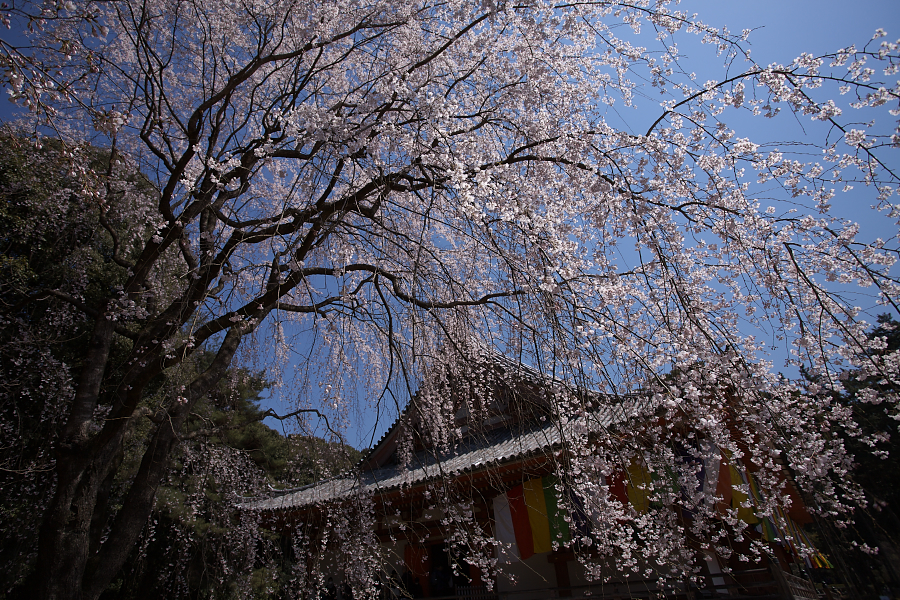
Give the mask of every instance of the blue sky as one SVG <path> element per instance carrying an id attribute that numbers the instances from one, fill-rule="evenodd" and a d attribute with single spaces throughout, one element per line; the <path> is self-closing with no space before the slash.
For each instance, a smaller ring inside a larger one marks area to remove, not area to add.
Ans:
<path id="1" fill-rule="evenodd" d="M 863 46 L 878 28 L 884 29 L 891 40 L 900 39 L 900 1 L 862 0 L 854 2 L 795 0 L 762 0 L 735 2 L 722 0 L 685 0 L 679 8 L 697 14 L 706 24 L 719 27 L 725 24 L 733 33 L 752 28 L 749 40 L 753 57 L 759 64 L 788 63 L 804 52 L 819 55 L 851 45 Z M 858 209 L 872 205 L 871 196 L 864 190 L 857 190 L 834 200 L 836 214 L 861 222 L 862 229 L 860 237 L 866 239 L 877 237 L 890 238 L 897 234 L 896 224 L 870 211 L 868 215 Z M 698 74 L 698 81 L 721 78 L 724 71 L 722 61 L 711 46 L 702 46 L 694 35 L 679 35 L 679 50 L 687 56 L 683 64 Z M 618 106 L 606 116 L 612 125 L 625 127 L 635 133 L 643 133 L 661 112 L 650 90 L 647 99 L 639 100 L 637 110 Z M 786 117 L 775 123 L 738 117 L 733 123 L 725 119 L 738 130 L 744 126 L 755 127 L 754 133 L 767 134 L 767 126 L 778 139 L 785 140 L 803 133 L 798 122 L 784 123 L 792 118 Z M 370 416 L 368 421 L 359 424 L 359 434 L 374 427 L 377 433 L 376 440 L 391 423 L 387 422 L 376 423 Z M 866 298 L 861 298 L 860 304 L 865 306 Z M 649 46 L 653 39 L 641 43 Z"/>
<path id="2" fill-rule="evenodd" d="M 820 54 L 853 44 L 860 45 L 870 38 L 877 28 L 884 28 L 891 40 L 900 39 L 900 3 L 895 0 L 751 0 L 742 1 L 721 0 L 684 0 L 681 5 L 682 10 L 694 12 L 709 25 L 727 25 L 732 32 L 739 32 L 745 28 L 754 30 L 750 38 L 754 59 L 763 64 L 774 62 L 788 62 L 803 52 Z"/>
<path id="3" fill-rule="evenodd" d="M 763 66 L 773 62 L 787 63 L 804 52 L 820 54 L 853 44 L 864 45 L 877 28 L 884 28 L 890 41 L 900 38 L 900 0 L 856 0 L 852 2 L 829 0 L 684 0 L 679 8 L 697 14 L 708 25 L 719 26 L 726 25 L 734 33 L 748 28 L 754 30 L 749 38 L 753 58 Z M 723 72 L 722 61 L 709 46 L 701 46 L 692 35 L 679 35 L 679 49 L 687 57 L 684 64 L 697 72 L 699 81 L 721 77 Z M 891 237 L 897 234 L 896 225 L 875 215 L 865 215 L 856 210 L 856 205 L 861 202 L 867 206 L 872 203 L 861 196 L 848 195 L 835 202 L 836 209 L 860 221 L 863 237 Z M 612 125 L 625 127 L 635 132 L 643 132 L 659 112 L 652 102 L 643 101 L 640 110 L 618 107 L 608 117 Z M 371 416 L 358 423 L 357 431 L 350 431 L 350 443 L 360 446 L 368 445 L 373 427 L 378 431 L 375 440 L 390 423 L 385 420 L 377 424 Z M 0 107 L 0 118 L 10 118 L 12 105 L 4 101 Z M 268 402 L 280 412 L 289 410 L 275 396 Z M 281 424 L 270 419 L 272 428 L 281 430 Z M 3 35 L 8 39 L 11 31 Z"/>
<path id="4" fill-rule="evenodd" d="M 685 0 L 679 8 L 696 13 L 705 23 L 718 27 L 726 26 L 734 33 L 748 28 L 754 30 L 749 39 L 753 58 L 760 64 L 789 63 L 802 53 L 821 54 L 854 44 L 861 47 L 871 38 L 876 29 L 883 28 L 891 41 L 900 38 L 900 2 L 881 0 L 860 0 L 853 2 L 794 0 L 761 0 L 737 2 L 718 0 Z M 867 215 L 857 210 L 862 203 L 867 207 L 873 202 L 858 190 L 855 194 L 846 194 L 835 200 L 835 210 L 842 216 L 852 217 L 861 222 L 863 238 L 882 237 L 888 238 L 897 234 L 896 224 L 873 213 Z M 697 72 L 699 81 L 720 78 L 724 72 L 722 61 L 710 46 L 702 46 L 693 35 L 680 35 L 679 48 L 686 56 L 684 65 Z M 653 101 L 642 100 L 637 109 L 618 107 L 607 116 L 611 124 L 642 133 L 660 112 Z M 376 422 L 374 415 L 365 415 L 354 431 L 348 431 L 350 443 L 362 447 L 368 445 L 374 428 L 376 441 L 391 424 L 391 417 Z M 787 139 L 796 133 L 781 129 L 781 139 Z M 270 400 L 277 409 L 278 398 L 274 397 Z M 279 430 L 281 425 L 274 421 L 270 425 Z M 738 120 L 734 127 L 749 124 Z M 749 126 L 761 127 L 757 120 Z"/>
<path id="5" fill-rule="evenodd" d="M 697 15 L 705 24 L 719 28 L 725 26 L 733 33 L 738 34 L 745 29 L 751 29 L 749 43 L 753 60 L 762 65 L 776 63 L 787 64 L 804 52 L 819 55 L 855 44 L 860 48 L 869 40 L 877 29 L 882 27 L 887 33 L 887 39 L 894 40 L 900 39 L 900 3 L 896 0 L 857 0 L 852 2 L 828 0 L 754 0 L 742 1 L 720 0 L 683 0 L 677 8 Z M 682 65 L 697 73 L 699 82 L 720 78 L 724 72 L 722 59 L 716 56 L 712 46 L 702 45 L 696 35 L 679 32 L 676 36 L 680 53 L 686 56 Z M 627 110 L 618 109 L 619 114 L 627 126 L 635 129 L 635 133 L 644 133 L 647 127 L 641 128 L 644 119 L 630 115 Z M 640 43 L 652 48 L 653 39 L 645 29 L 642 33 Z M 737 62 L 732 69 L 732 74 L 743 65 Z"/>

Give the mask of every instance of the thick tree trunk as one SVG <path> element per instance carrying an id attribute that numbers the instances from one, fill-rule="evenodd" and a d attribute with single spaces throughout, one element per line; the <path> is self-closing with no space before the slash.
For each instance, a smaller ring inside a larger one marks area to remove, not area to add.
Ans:
<path id="1" fill-rule="evenodd" d="M 177 441 L 177 435 L 183 423 L 184 417 L 175 420 L 166 419 L 160 424 L 145 453 L 138 473 L 120 510 L 117 514 L 109 535 L 92 563 L 95 567 L 92 571 L 87 573 L 83 582 L 84 600 L 97 599 L 110 584 L 123 565 L 136 542 L 152 511 L 154 501 L 159 485 L 169 466 L 169 456 Z"/>
<path id="2" fill-rule="evenodd" d="M 58 482 L 56 492 L 47 511 L 40 535 L 37 566 L 31 587 L 33 597 L 45 600 L 95 600 L 106 590 L 125 562 L 151 513 L 157 489 L 168 468 L 168 460 L 182 427 L 194 404 L 225 375 L 242 337 L 242 331 L 237 327 L 228 332 L 212 364 L 188 386 L 185 395 L 187 402 L 164 415 L 151 439 L 138 472 L 104 542 L 96 546 L 99 523 L 107 524 L 109 515 L 97 514 L 105 484 L 118 463 L 127 426 L 127 418 L 106 428 L 89 443 L 63 445 L 58 452 L 57 465 Z M 78 435 L 85 431 L 83 427 L 71 429 Z M 132 394 L 139 398 L 140 391 L 134 390 Z"/>
<path id="3" fill-rule="evenodd" d="M 80 599 L 81 581 L 89 552 L 90 527 L 100 486 L 108 472 L 108 462 L 103 460 L 103 450 L 88 442 L 88 430 L 98 398 L 104 375 L 114 331 L 114 324 L 102 310 L 93 331 L 66 425 L 59 440 L 56 456 L 56 491 L 46 511 L 39 535 L 38 553 L 32 588 L 37 597 L 51 599 Z"/>
<path id="4" fill-rule="evenodd" d="M 75 600 L 80 598 L 81 579 L 88 553 L 88 533 L 90 517 L 85 518 L 85 514 L 92 514 L 91 486 L 80 483 L 85 465 L 77 463 L 77 459 L 60 457 L 57 461 L 57 490 L 46 512 L 39 536 L 39 548 L 32 589 L 36 597 L 57 600 L 68 598 Z"/>
<path id="5" fill-rule="evenodd" d="M 99 449 L 88 449 L 83 452 L 58 453 L 57 470 L 58 479 L 56 493 L 49 506 L 40 532 L 38 554 L 33 589 L 36 597 L 56 600 L 81 598 L 82 579 L 90 553 L 92 523 L 95 518 L 98 497 L 121 445 L 121 438 L 109 442 Z"/>

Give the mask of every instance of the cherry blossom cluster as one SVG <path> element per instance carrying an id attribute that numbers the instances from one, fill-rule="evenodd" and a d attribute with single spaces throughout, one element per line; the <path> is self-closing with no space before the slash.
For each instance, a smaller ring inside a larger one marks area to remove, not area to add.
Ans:
<path id="1" fill-rule="evenodd" d="M 111 241 L 124 281 L 97 307 L 80 306 L 78 289 L 47 291 L 94 324 L 93 358 L 76 373 L 66 444 L 122 444 L 139 421 L 160 447 L 175 447 L 190 411 L 236 360 L 261 363 L 303 416 L 297 423 L 345 440 L 356 422 L 398 417 L 410 405 L 429 444 L 447 450 L 465 437 L 459 418 L 486 416 L 498 402 L 496 375 L 474 367 L 484 346 L 550 379 L 548 420 L 561 422 L 605 408 L 626 410 L 632 434 L 584 432 L 565 442 L 573 487 L 591 500 L 590 514 L 626 535 L 600 536 L 582 558 L 599 578 L 609 556 L 620 569 L 667 579 L 694 574 L 695 557 L 728 554 L 746 530 L 736 508 L 719 511 L 710 492 L 675 494 L 670 482 L 695 478 L 698 463 L 719 452 L 758 474 L 762 517 L 792 500 L 784 482 L 791 479 L 821 516 L 847 515 L 863 498 L 850 477 L 853 460 L 835 432 L 854 431 L 851 412 L 835 406 L 850 370 L 896 382 L 898 362 L 867 335 L 878 310 L 898 310 L 897 233 L 872 236 L 845 216 L 847 202 L 862 203 L 895 225 L 900 211 L 897 165 L 900 49 L 880 30 L 863 46 L 762 66 L 751 58 L 752 34 L 711 27 L 668 0 L 565 4 L 486 2 L 399 3 L 390 1 L 187 3 L 170 0 L 73 1 L 59 6 L 31 4 L 4 14 L 29 34 L 30 48 L 0 45 L 4 81 L 16 101 L 34 110 L 31 131 L 55 138 L 70 158 L 72 189 Z M 610 477 L 635 461 L 655 475 L 651 509 L 633 514 L 609 497 Z M 202 347 L 214 357 L 210 366 L 141 417 L 150 381 L 178 370 Z M 684 68 L 677 42 L 696 36 L 731 68 L 705 83 Z M 640 131 L 620 129 L 608 115 L 621 106 L 654 111 Z M 113 447 L 95 453 L 99 464 L 61 464 L 60 473 L 112 470 Z M 65 514 L 82 478 L 63 481 L 47 510 Z M 335 511 L 331 542 L 351 548 L 357 532 Z M 149 498 L 162 472 L 148 461 L 133 498 Z M 140 519 L 122 520 L 107 539 L 136 544 Z M 463 510 L 451 513 L 474 549 L 487 547 Z M 48 540 L 91 528 L 88 518 L 67 520 Z M 870 393 L 860 398 L 898 413 L 897 397 Z M 51 571 L 79 561 L 56 560 L 49 545 L 37 559 Z M 105 172 L 88 159 L 91 147 L 110 149 Z M 92 416 L 100 403 L 115 407 L 95 433 Z M 649 81 L 659 106 L 646 107 L 638 88 Z M 795 119 L 804 125 L 793 140 L 777 139 Z M 84 588 L 101 591 L 109 582 L 99 575 Z M 357 516 L 377 502 L 348 502 Z M 407 438 L 398 457 L 407 461 L 415 448 Z M 310 552 L 324 541 L 311 535 L 303 540 Z M 677 514 L 696 513 L 690 532 Z M 90 261 L 73 257 L 72 268 L 87 271 Z M 113 360 L 114 340 L 125 348 L 123 360 Z M 113 566 L 116 553 L 101 546 L 100 555 Z M 55 219 L 70 208 L 58 197 Z M 150 420 L 165 413 L 172 429 Z M 375 585 L 359 573 L 355 587 Z M 763 551 L 751 543 L 745 559 Z"/>

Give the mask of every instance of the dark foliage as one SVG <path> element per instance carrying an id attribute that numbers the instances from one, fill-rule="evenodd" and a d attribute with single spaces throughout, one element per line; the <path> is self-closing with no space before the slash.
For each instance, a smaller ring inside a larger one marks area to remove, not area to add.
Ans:
<path id="1" fill-rule="evenodd" d="M 900 349 L 900 324 L 888 314 L 879 316 L 878 324 L 869 334 L 871 339 L 881 339 L 880 349 L 865 358 L 872 365 L 874 373 L 865 373 L 861 370 L 848 372 L 844 384 L 846 392 L 835 399 L 840 406 L 851 410 L 856 429 L 843 431 L 843 442 L 854 459 L 852 476 L 866 494 L 867 508 L 857 510 L 852 524 L 842 529 L 821 521 L 821 529 L 844 576 L 862 597 L 878 599 L 887 587 L 900 592 L 900 520 L 897 513 L 900 508 L 900 421 L 892 414 L 890 398 L 900 393 L 898 382 L 886 379 L 879 373 L 881 364 Z M 874 398 L 875 402 L 864 400 Z"/>
<path id="2" fill-rule="evenodd" d="M 0 284 L 0 448 L 0 598 L 20 597 L 28 575 L 34 575 L 37 539 L 44 511 L 55 486 L 55 447 L 74 393 L 72 375 L 81 365 L 90 331 L 86 316 L 99 301 L 121 286 L 127 273 L 114 259 L 114 242 L 101 222 L 101 215 L 116 231 L 144 235 L 145 223 L 129 223 L 120 205 L 143 201 L 154 192 L 141 176 L 124 172 L 109 189 L 103 208 L 79 194 L 69 158 L 58 144 L 46 139 L 41 147 L 6 130 L 0 138 Z M 350 466 L 360 455 L 354 449 L 315 438 L 285 437 L 262 423 L 261 396 L 268 385 L 261 375 L 233 367 L 221 381 L 195 405 L 158 493 L 141 541 L 105 596 L 112 598 L 156 598 L 173 592 L 177 597 L 225 597 L 246 593 L 231 583 L 239 580 L 263 597 L 275 592 L 258 582 L 270 579 L 253 573 L 278 567 L 281 551 L 279 539 L 236 514 L 235 503 L 240 497 L 273 487 L 300 485 Z M 146 389 L 139 416 L 133 419 L 112 478 L 104 488 L 94 524 L 100 539 L 109 526 L 137 472 L 155 424 L 148 416 L 214 359 L 211 353 L 199 351 L 179 368 L 156 377 Z M 126 336 L 117 336 L 110 354 L 112 368 L 119 368 L 132 343 Z M 95 170 L 109 172 L 109 155 L 89 148 Z M 98 431 L 111 407 L 102 394 L 94 419 Z M 118 253 L 128 255 L 127 238 L 121 238 Z M 234 574 L 249 573 L 243 580 Z"/>

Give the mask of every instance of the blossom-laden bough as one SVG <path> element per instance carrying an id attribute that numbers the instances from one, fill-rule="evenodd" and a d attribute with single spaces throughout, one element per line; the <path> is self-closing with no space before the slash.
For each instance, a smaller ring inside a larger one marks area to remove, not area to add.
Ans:
<path id="1" fill-rule="evenodd" d="M 13 98 L 31 110 L 33 133 L 61 139 L 78 185 L 73 197 L 95 213 L 125 283 L 90 306 L 62 289 L 36 289 L 25 304 L 61 300 L 90 324 L 90 342 L 74 372 L 55 457 L 56 491 L 45 507 L 37 560 L 36 597 L 99 597 L 139 538 L 186 417 L 244 349 L 261 353 L 298 393 L 296 410 L 316 410 L 338 434 L 358 415 L 400 409 L 430 370 L 460 364 L 447 356 L 474 338 L 577 389 L 609 395 L 646 394 L 653 411 L 637 414 L 642 440 L 617 439 L 618 452 L 584 466 L 584 485 L 602 486 L 611 460 L 641 459 L 655 470 L 681 464 L 671 448 L 717 447 L 755 462 L 764 496 L 785 503 L 788 473 L 823 515 L 843 515 L 861 498 L 848 477 L 850 461 L 834 431 L 850 419 L 832 400 L 846 370 L 857 367 L 896 382 L 896 357 L 874 358 L 867 323 L 852 294 L 864 289 L 872 303 L 897 308 L 896 238 L 864 240 L 855 225 L 831 214 L 846 186 L 861 184 L 884 219 L 896 219 L 897 162 L 898 46 L 878 34 L 864 46 L 766 67 L 750 61 L 743 37 L 709 27 L 666 2 L 316 2 L 73 1 L 64 3 L 14 3 L 2 17 L 26 34 L 0 42 L 4 81 Z M 633 520 L 635 534 L 603 542 L 690 571 L 683 532 L 661 508 Z M 658 52 L 636 45 L 642 25 L 663 41 L 696 33 L 732 64 L 727 76 L 701 86 L 682 70 L 673 45 L 660 44 Z M 143 420 L 152 422 L 144 459 L 119 508 L 108 507 L 100 492 L 126 436 Z M 741 111 L 758 118 L 794 113 L 811 133 L 776 149 L 725 123 Z M 632 105 L 641 77 L 662 93 L 663 107 L 643 135 L 616 129 L 605 117 L 608 105 Z M 116 164 L 137 170 L 156 188 L 125 221 L 109 220 Z M 202 347 L 216 357 L 178 393 L 149 407 L 141 404 L 153 379 L 176 368 Z M 447 396 L 425 392 L 418 406 L 444 444 L 456 437 Z M 772 345 L 789 352 L 788 367 L 804 369 L 813 385 L 780 376 L 769 352 Z M 106 172 L 82 159 L 89 144 L 111 152 Z M 574 436 L 568 452 L 578 457 L 592 445 Z M 897 398 L 874 395 L 865 401 L 886 403 L 895 415 Z M 691 509 L 713 517 L 714 502 L 696 502 Z M 111 364 L 111 347 L 127 346 L 122 362 Z M 16 303 L 3 318 L 15 319 L 25 305 Z M 556 413 L 581 410 L 571 398 Z"/>

